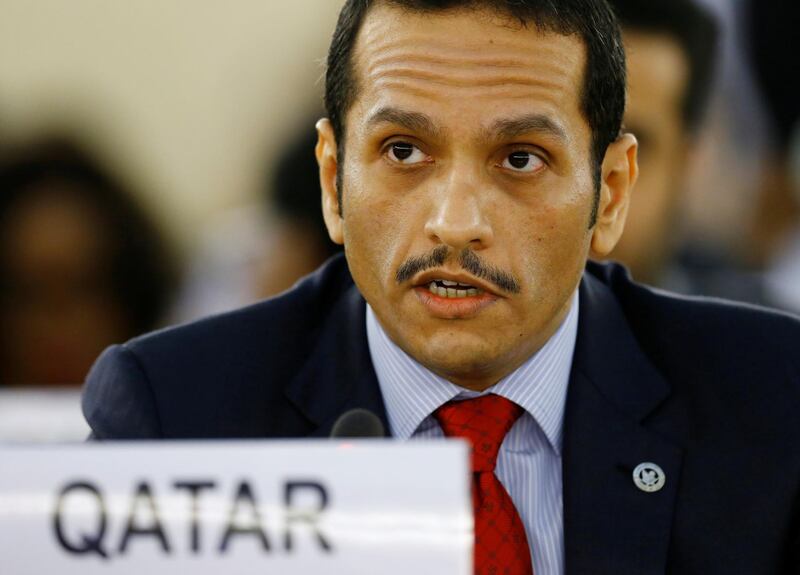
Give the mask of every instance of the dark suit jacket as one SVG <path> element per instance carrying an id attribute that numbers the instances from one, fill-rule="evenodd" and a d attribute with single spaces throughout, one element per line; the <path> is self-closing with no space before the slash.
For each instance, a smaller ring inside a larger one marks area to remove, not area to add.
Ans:
<path id="1" fill-rule="evenodd" d="M 675 297 L 632 283 L 620 266 L 589 264 L 580 287 L 579 329 L 566 407 L 563 461 L 566 574 L 743 574 L 800 573 L 800 322 L 788 316 L 722 302 Z M 350 408 L 363 407 L 387 418 L 367 346 L 364 301 L 355 288 L 343 258 L 337 257 L 285 294 L 252 307 L 145 336 L 106 350 L 89 375 L 83 398 L 83 410 L 96 438 L 234 438 L 328 436 L 337 417 Z M 656 462 L 666 473 L 666 485 L 656 493 L 641 492 L 634 484 L 631 471 L 641 462 Z"/>

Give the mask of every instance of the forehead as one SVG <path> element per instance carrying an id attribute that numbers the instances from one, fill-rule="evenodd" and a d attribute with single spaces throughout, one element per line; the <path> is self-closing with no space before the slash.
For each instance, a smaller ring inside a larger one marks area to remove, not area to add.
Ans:
<path id="1" fill-rule="evenodd" d="M 583 123 L 580 105 L 586 56 L 583 42 L 577 37 L 541 31 L 532 23 L 526 26 L 515 18 L 483 10 L 461 9 L 430 12 L 411 11 L 379 3 L 366 15 L 355 46 L 353 64 L 357 92 L 355 106 L 365 115 L 371 109 L 412 102 L 417 106 L 446 106 L 447 110 L 460 113 L 461 121 L 479 123 L 490 122 L 496 116 L 515 111 L 548 115 L 568 132 Z"/>

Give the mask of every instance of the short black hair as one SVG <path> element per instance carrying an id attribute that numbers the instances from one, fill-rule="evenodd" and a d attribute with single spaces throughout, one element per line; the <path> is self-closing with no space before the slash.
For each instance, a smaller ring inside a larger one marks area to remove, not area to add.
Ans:
<path id="1" fill-rule="evenodd" d="M 690 131 L 696 131 L 702 123 L 711 93 L 717 56 L 719 31 L 714 17 L 694 0 L 610 0 L 623 29 L 663 35 L 676 41 L 685 54 L 689 67 L 689 81 L 683 98 L 682 113 L 684 125 Z"/>
<path id="2" fill-rule="evenodd" d="M 325 103 L 337 142 L 341 161 L 345 139 L 345 117 L 357 94 L 357 89 L 352 62 L 353 49 L 365 16 L 372 6 L 380 2 L 414 11 L 425 12 L 442 11 L 464 8 L 476 9 L 485 8 L 517 18 L 523 25 L 533 24 L 538 30 L 578 36 L 586 46 L 586 62 L 581 100 L 582 112 L 592 131 L 592 146 L 590 151 L 594 165 L 595 183 L 599 191 L 600 165 L 608 146 L 619 137 L 625 107 L 626 89 L 625 57 L 620 30 L 613 12 L 606 0 L 347 0 L 341 11 L 328 54 L 325 91 Z"/>
<path id="3" fill-rule="evenodd" d="M 800 117 L 800 86 L 794 81 L 786 81 L 796 75 L 800 61 L 796 38 L 797 26 L 800 21 L 800 4 L 795 0 L 777 0 L 768 2 L 748 2 L 745 14 L 745 19 L 748 25 L 749 37 L 749 49 L 754 65 L 755 73 L 766 100 L 767 108 L 778 140 L 777 144 L 785 151 L 790 145 Z"/>
<path id="4" fill-rule="evenodd" d="M 105 286 L 115 297 L 127 316 L 131 330 L 129 338 L 159 326 L 173 294 L 178 279 L 172 257 L 172 250 L 150 216 L 136 200 L 131 190 L 82 147 L 69 138 L 56 135 L 42 140 L 10 154 L 0 166 L 0 225 L 13 214 L 14 208 L 32 195 L 40 193 L 50 184 L 65 186 L 69 193 L 84 200 L 98 212 L 103 224 L 110 233 L 110 252 L 103 268 Z M 14 283 L 4 261 L 0 258 L 0 290 Z"/>

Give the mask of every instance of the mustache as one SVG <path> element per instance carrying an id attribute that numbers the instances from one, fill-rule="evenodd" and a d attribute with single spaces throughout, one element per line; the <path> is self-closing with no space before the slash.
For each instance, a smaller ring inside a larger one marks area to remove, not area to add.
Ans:
<path id="1" fill-rule="evenodd" d="M 520 293 L 521 289 L 520 284 L 513 275 L 485 262 L 472 250 L 465 247 L 458 255 L 458 261 L 462 268 L 479 278 L 491 283 L 496 286 L 502 291 L 514 294 Z M 407 281 L 417 274 L 425 270 L 441 266 L 450 258 L 453 251 L 450 247 L 442 245 L 435 248 L 428 254 L 421 256 L 415 256 L 408 259 L 399 267 L 396 273 L 396 281 L 401 284 Z"/>

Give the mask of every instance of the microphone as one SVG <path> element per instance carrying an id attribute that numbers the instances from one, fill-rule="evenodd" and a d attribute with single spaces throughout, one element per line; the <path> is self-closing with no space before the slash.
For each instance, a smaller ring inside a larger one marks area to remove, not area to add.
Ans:
<path id="1" fill-rule="evenodd" d="M 368 410 L 361 408 L 357 408 L 346 411 L 338 418 L 333 426 L 330 436 L 332 438 L 364 438 L 385 437 L 385 430 L 382 421 L 375 414 Z"/>

